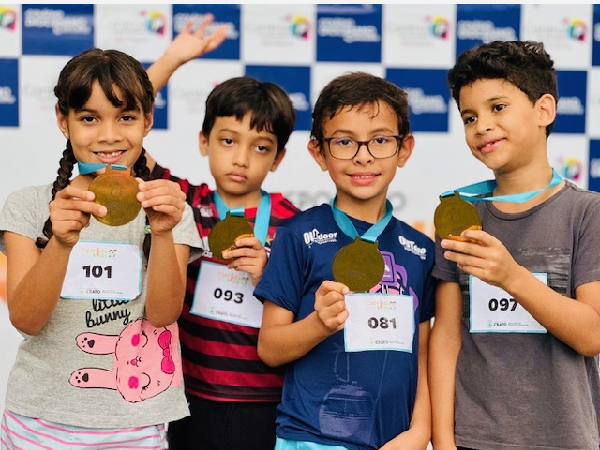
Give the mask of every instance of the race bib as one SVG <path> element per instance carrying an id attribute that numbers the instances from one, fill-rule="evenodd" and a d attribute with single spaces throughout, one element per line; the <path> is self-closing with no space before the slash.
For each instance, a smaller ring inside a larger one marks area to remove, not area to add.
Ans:
<path id="1" fill-rule="evenodd" d="M 131 300 L 136 298 L 140 295 L 142 286 L 142 254 L 140 249 L 137 245 L 109 242 L 79 241 L 73 248 L 69 258 L 66 275 L 60 295 L 64 298 L 116 300 Z"/>
<path id="2" fill-rule="evenodd" d="M 263 304 L 253 295 L 254 287 L 247 272 L 237 271 L 224 265 L 206 261 L 202 261 L 194 295 L 193 303 L 190 312 L 200 316 L 221 321 L 257 328 L 261 327 Z"/>
<path id="3" fill-rule="evenodd" d="M 509 333 L 547 333 L 546 329 L 535 320 L 528 311 L 502 289 L 484 282 L 476 277 L 470 276 L 470 333 L 504 332 Z M 543 273 L 533 274 L 547 285 L 547 274 Z"/>
<path id="4" fill-rule="evenodd" d="M 346 299 L 346 306 L 349 312 L 349 316 L 344 327 L 345 351 L 352 352 L 378 350 L 392 350 L 412 353 L 412 348 L 414 331 L 413 296 L 397 295 L 367 294 L 347 294 Z"/>

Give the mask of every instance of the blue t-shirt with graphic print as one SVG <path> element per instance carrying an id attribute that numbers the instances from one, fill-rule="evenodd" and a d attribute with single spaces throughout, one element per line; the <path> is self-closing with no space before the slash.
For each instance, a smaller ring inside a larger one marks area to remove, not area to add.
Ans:
<path id="1" fill-rule="evenodd" d="M 342 445 L 351 450 L 375 449 L 409 428 L 416 394 L 419 324 L 432 318 L 434 314 L 434 283 L 430 275 L 434 261 L 434 245 L 431 239 L 405 223 L 393 218 L 378 238 L 378 247 L 384 259 L 385 269 L 381 282 L 371 292 L 413 296 L 414 332 L 411 352 L 388 350 L 346 352 L 343 329 L 324 340 L 303 357 L 290 363 L 286 368 L 282 401 L 278 409 L 277 424 L 277 436 L 286 439 L 315 442 L 327 445 Z M 315 292 L 324 280 L 333 280 L 332 262 L 338 250 L 354 241 L 344 234 L 336 223 L 329 205 L 321 205 L 307 210 L 285 221 L 278 229 L 269 260 L 262 277 L 254 292 L 257 298 L 270 301 L 294 313 L 294 321 L 301 320 L 314 311 Z M 372 224 L 350 218 L 359 235 L 363 235 Z"/>

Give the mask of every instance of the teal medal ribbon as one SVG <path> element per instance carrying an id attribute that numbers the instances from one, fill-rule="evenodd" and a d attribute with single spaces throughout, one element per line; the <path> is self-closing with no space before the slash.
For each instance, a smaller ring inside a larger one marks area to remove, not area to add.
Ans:
<path id="1" fill-rule="evenodd" d="M 379 249 L 377 240 L 392 218 L 393 208 L 391 203 L 386 199 L 386 208 L 384 216 L 370 227 L 362 236 L 359 235 L 354 225 L 345 213 L 335 206 L 336 198 L 332 198 L 330 204 L 335 222 L 345 235 L 354 239 L 354 242 L 339 249 L 332 262 L 332 272 L 335 280 L 346 285 L 353 293 L 367 292 L 381 281 L 385 270 L 385 265 L 383 257 Z"/>
<path id="2" fill-rule="evenodd" d="M 563 179 L 553 168 L 551 180 L 547 187 L 541 190 L 532 191 L 514 194 L 484 197 L 477 197 L 477 195 L 486 194 L 494 191 L 497 185 L 496 180 L 488 180 L 476 183 L 450 191 L 446 191 L 441 194 L 440 198 L 448 197 L 458 193 L 462 199 L 473 202 L 478 201 L 503 201 L 517 203 L 522 203 L 532 198 L 540 193 L 559 185 Z"/>
<path id="3" fill-rule="evenodd" d="M 254 226 L 254 234 L 259 240 L 264 248 L 267 238 L 270 219 L 271 207 L 271 199 L 269 194 L 265 191 L 261 189 L 261 200 L 257 210 Z M 244 217 L 245 215 L 245 208 L 241 207 L 231 208 L 231 209 L 227 207 L 217 192 L 218 191 L 214 191 L 214 200 L 219 218 L 219 220 L 225 220 L 228 211 L 231 216 Z"/>
<path id="4" fill-rule="evenodd" d="M 335 201 L 337 197 L 334 197 L 330 202 L 330 204 L 334 218 L 339 228 L 349 237 L 354 238 L 359 237 L 363 240 L 374 243 L 391 220 L 393 212 L 393 207 L 390 201 L 386 199 L 386 210 L 384 216 L 374 224 L 360 237 L 354 225 L 344 212 L 335 206 Z"/>
<path id="5" fill-rule="evenodd" d="M 112 170 L 125 170 L 128 168 L 126 165 L 122 165 L 102 163 L 87 163 L 78 161 L 77 164 L 80 175 L 86 175 L 97 171 L 111 164 Z"/>

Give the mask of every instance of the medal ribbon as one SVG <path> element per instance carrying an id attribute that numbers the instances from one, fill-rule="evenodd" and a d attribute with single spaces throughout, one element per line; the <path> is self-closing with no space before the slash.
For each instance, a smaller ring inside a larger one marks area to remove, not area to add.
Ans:
<path id="1" fill-rule="evenodd" d="M 551 180 L 547 187 L 541 190 L 532 191 L 514 194 L 484 197 L 476 197 L 475 195 L 485 194 L 493 191 L 497 185 L 495 180 L 488 180 L 476 183 L 450 191 L 446 191 L 441 194 L 441 198 L 453 195 L 456 191 L 463 200 L 475 202 L 476 201 L 504 201 L 516 203 L 522 203 L 532 198 L 538 194 L 554 187 L 561 183 L 563 179 L 553 168 L 552 173 L 553 175 Z"/>
<path id="2" fill-rule="evenodd" d="M 257 209 L 257 211 L 254 226 L 254 233 L 264 247 L 265 245 L 268 234 L 268 229 L 270 220 L 271 206 L 271 199 L 269 194 L 265 191 L 261 189 L 261 201 Z M 218 215 L 220 220 L 224 220 L 228 211 L 231 216 L 245 217 L 245 208 L 239 207 L 229 209 L 215 190 L 214 192 L 214 199 Z"/>
<path id="3" fill-rule="evenodd" d="M 393 211 L 393 207 L 390 201 L 386 199 L 386 210 L 384 216 L 374 224 L 361 236 L 358 233 L 354 225 L 344 212 L 335 206 L 335 201 L 337 197 L 334 197 L 330 202 L 334 218 L 339 228 L 348 236 L 352 238 L 359 237 L 363 240 L 374 243 L 391 220 Z"/>
<path id="4" fill-rule="evenodd" d="M 79 173 L 81 175 L 86 175 L 97 171 L 110 165 L 113 170 L 126 170 L 128 166 L 124 165 L 120 165 L 103 163 L 86 163 L 77 161 Z"/>

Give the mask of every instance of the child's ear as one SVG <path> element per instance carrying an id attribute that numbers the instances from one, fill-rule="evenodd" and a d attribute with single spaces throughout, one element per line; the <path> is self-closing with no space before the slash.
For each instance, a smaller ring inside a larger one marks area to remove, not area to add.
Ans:
<path id="1" fill-rule="evenodd" d="M 311 139 L 306 147 L 313 158 L 321 168 L 323 171 L 327 171 L 327 165 L 323 154 L 322 149 L 319 143 L 319 140 L 315 139 Z"/>
<path id="2" fill-rule="evenodd" d="M 415 144 L 414 136 L 411 134 L 407 134 L 402 141 L 401 147 L 398 152 L 398 167 L 400 168 L 404 167 L 404 166 L 412 154 L 413 149 Z"/>
<path id="3" fill-rule="evenodd" d="M 556 99 L 550 94 L 545 94 L 537 100 L 536 104 L 539 109 L 540 115 L 541 124 L 544 128 L 551 123 L 556 119 Z"/>
<path id="4" fill-rule="evenodd" d="M 286 152 L 286 148 L 282 148 L 277 154 L 271 166 L 270 170 L 271 172 L 275 172 L 284 157 Z"/>
<path id="5" fill-rule="evenodd" d="M 69 132 L 68 128 L 67 117 L 63 115 L 60 111 L 58 107 L 58 103 L 55 106 L 55 113 L 57 120 L 57 124 L 62 133 L 68 141 L 69 138 Z"/>
<path id="6" fill-rule="evenodd" d="M 202 156 L 207 156 L 208 154 L 208 136 L 205 136 L 203 132 L 201 130 L 199 133 L 199 149 Z"/>
<path id="7" fill-rule="evenodd" d="M 153 125 L 153 117 L 154 117 L 152 113 L 151 113 L 144 116 L 144 137 L 148 134 L 151 129 Z"/>

